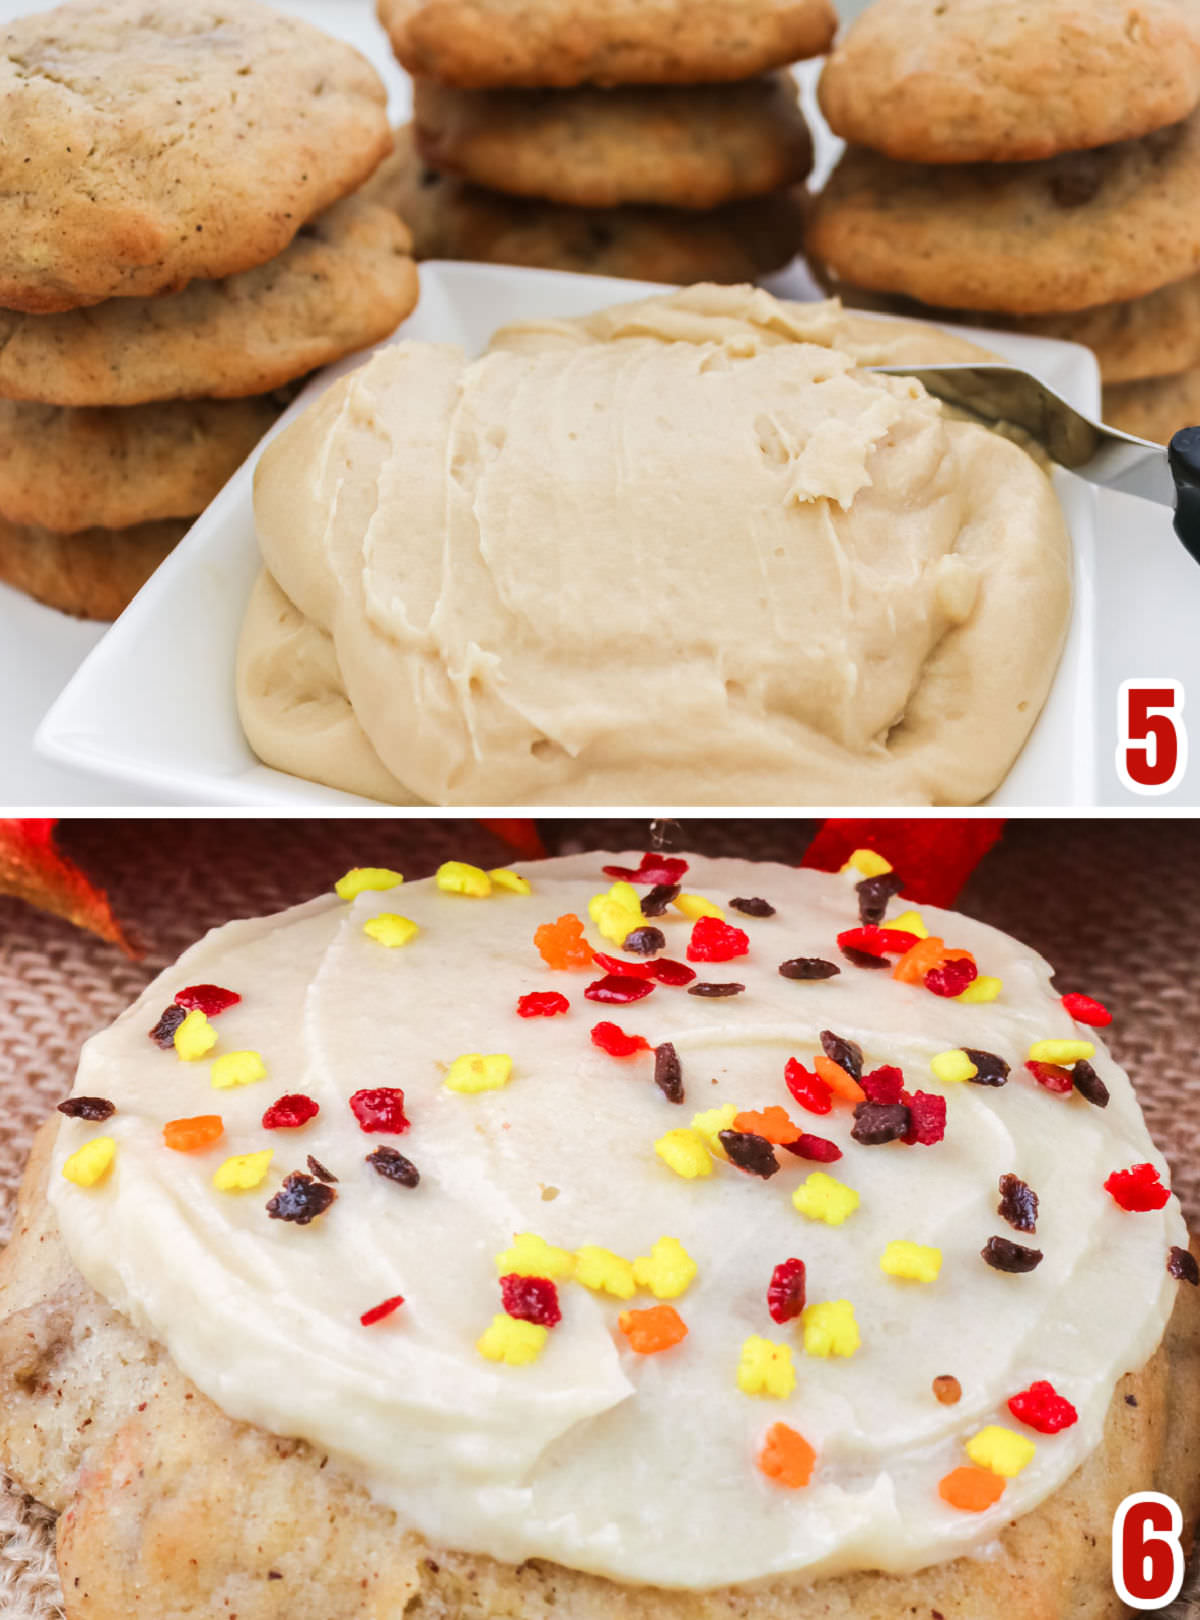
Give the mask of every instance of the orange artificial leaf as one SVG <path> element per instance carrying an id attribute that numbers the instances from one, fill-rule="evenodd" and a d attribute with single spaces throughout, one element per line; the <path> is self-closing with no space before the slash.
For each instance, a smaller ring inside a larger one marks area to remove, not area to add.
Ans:
<path id="1" fill-rule="evenodd" d="M 759 1468 L 769 1478 L 789 1489 L 802 1488 L 808 1484 L 816 1463 L 816 1452 L 807 1440 L 787 1424 L 777 1421 L 769 1430 L 758 1459 Z"/>
<path id="2" fill-rule="evenodd" d="M 59 850 L 56 839 L 57 820 L 49 818 L 0 818 L 0 895 L 10 895 L 95 934 L 134 957 L 141 954 L 133 946 L 113 912 L 105 893 Z"/>

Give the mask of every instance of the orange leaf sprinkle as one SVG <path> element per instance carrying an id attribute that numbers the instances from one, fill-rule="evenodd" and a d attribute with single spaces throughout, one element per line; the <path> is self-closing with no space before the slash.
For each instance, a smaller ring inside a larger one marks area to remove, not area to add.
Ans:
<path id="1" fill-rule="evenodd" d="M 816 1463 L 816 1452 L 805 1438 L 785 1423 L 776 1422 L 769 1429 L 758 1458 L 758 1465 L 763 1474 L 786 1488 L 794 1489 L 806 1486 L 809 1482 Z"/>
<path id="2" fill-rule="evenodd" d="M 164 1143 L 170 1149 L 180 1152 L 192 1152 L 207 1148 L 219 1140 L 225 1128 L 221 1116 L 209 1115 L 174 1120 L 166 1123 L 163 1128 Z"/>
<path id="3" fill-rule="evenodd" d="M 803 1133 L 792 1121 L 783 1107 L 771 1106 L 763 1110 L 739 1112 L 734 1118 L 732 1128 L 738 1132 L 755 1134 L 774 1144 L 784 1145 L 796 1142 Z"/>
<path id="4" fill-rule="evenodd" d="M 583 924 L 578 916 L 568 913 L 558 918 L 556 922 L 543 924 L 535 931 L 534 942 L 543 960 L 550 969 L 559 970 L 590 966 L 594 953 L 583 937 Z"/>
<path id="5" fill-rule="evenodd" d="M 939 1496 L 951 1506 L 967 1512 L 981 1512 L 998 1501 L 1005 1488 L 1004 1478 L 988 1469 L 964 1465 L 953 1470 L 941 1479 L 938 1486 Z"/>
<path id="6" fill-rule="evenodd" d="M 866 1100 L 866 1095 L 862 1088 L 844 1068 L 833 1060 L 822 1054 L 814 1057 L 814 1069 L 822 1081 L 836 1094 L 845 1100 L 856 1103 Z"/>
<path id="7" fill-rule="evenodd" d="M 674 1346 L 687 1335 L 689 1329 L 671 1305 L 659 1305 L 651 1308 L 622 1311 L 618 1319 L 618 1326 L 627 1339 L 632 1350 L 641 1355 L 654 1354 Z"/>

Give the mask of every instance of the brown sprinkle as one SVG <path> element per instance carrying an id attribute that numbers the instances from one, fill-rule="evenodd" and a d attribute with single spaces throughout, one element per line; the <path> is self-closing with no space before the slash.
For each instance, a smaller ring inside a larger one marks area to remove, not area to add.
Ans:
<path id="1" fill-rule="evenodd" d="M 699 981 L 688 987 L 688 994 L 703 997 L 714 998 L 729 997 L 744 992 L 746 988 L 744 984 L 736 982 L 717 982 Z"/>
<path id="2" fill-rule="evenodd" d="M 932 1380 L 932 1389 L 935 1397 L 940 1404 L 947 1405 L 957 1404 L 961 1398 L 962 1392 L 961 1385 L 958 1379 L 951 1375 L 939 1375 Z"/>
<path id="3" fill-rule="evenodd" d="M 997 1211 L 1009 1225 L 1025 1233 L 1035 1233 L 1038 1210 L 1038 1197 L 1029 1185 L 1012 1173 L 1001 1175 L 999 1182 L 1000 1200 Z"/>
<path id="4" fill-rule="evenodd" d="M 857 1044 L 841 1037 L 828 1030 L 822 1030 L 820 1034 L 821 1045 L 826 1056 L 841 1067 L 856 1081 L 861 1080 L 863 1069 L 863 1051 Z"/>
<path id="5" fill-rule="evenodd" d="M 655 1062 L 654 1081 L 669 1102 L 682 1105 L 684 1099 L 684 1089 L 681 1066 L 676 1049 L 672 1043 L 664 1042 L 655 1049 Z"/>
<path id="6" fill-rule="evenodd" d="M 851 1131 L 852 1139 L 864 1145 L 881 1145 L 903 1138 L 911 1128 L 911 1116 L 909 1108 L 901 1103 L 884 1104 L 867 1101 L 856 1105 L 854 1112 L 855 1123 Z"/>
<path id="7" fill-rule="evenodd" d="M 1110 1097 L 1109 1090 L 1088 1060 L 1079 1060 L 1073 1066 L 1071 1070 L 1074 1087 L 1086 1101 L 1099 1108 L 1107 1107 Z"/>
<path id="8" fill-rule="evenodd" d="M 776 908 L 763 898 L 757 897 L 744 898 L 740 897 L 729 900 L 730 907 L 748 916 L 759 918 L 766 918 L 776 914 Z"/>
<path id="9" fill-rule="evenodd" d="M 1167 1262 L 1167 1271 L 1172 1277 L 1195 1286 L 1200 1286 L 1200 1268 L 1195 1257 L 1187 1250 L 1179 1246 L 1171 1246 Z"/>
<path id="10" fill-rule="evenodd" d="M 840 947 L 842 954 L 850 964 L 862 969 L 883 969 L 891 966 L 886 958 L 854 947 L 844 947 Z"/>
<path id="11" fill-rule="evenodd" d="M 300 1172 L 287 1175 L 280 1190 L 267 1203 L 266 1208 L 270 1217 L 302 1225 L 308 1224 L 327 1210 L 337 1196 L 333 1189 Z"/>
<path id="12" fill-rule="evenodd" d="M 666 945 L 666 937 L 660 929 L 652 927 L 639 927 L 631 932 L 623 942 L 623 949 L 632 954 L 645 956 L 652 955 L 664 949 Z"/>
<path id="13" fill-rule="evenodd" d="M 186 1017 L 186 1010 L 173 1003 L 164 1010 L 156 1024 L 149 1033 L 150 1039 L 162 1049 L 167 1050 L 173 1048 L 175 1031 Z"/>
<path id="14" fill-rule="evenodd" d="M 1002 1237 L 991 1236 L 980 1253 L 988 1265 L 999 1271 L 1017 1274 L 1031 1272 L 1040 1264 L 1044 1256 L 1042 1251 L 1014 1243 Z"/>
<path id="15" fill-rule="evenodd" d="M 778 1172 L 780 1166 L 771 1143 L 759 1134 L 726 1129 L 718 1132 L 718 1138 L 730 1161 L 740 1169 L 767 1180 Z"/>
<path id="16" fill-rule="evenodd" d="M 641 902 L 642 913 L 646 917 L 656 917 L 665 914 L 667 908 L 681 891 L 680 885 L 670 885 L 660 884 L 651 888 Z"/>
<path id="17" fill-rule="evenodd" d="M 836 964 L 820 958 L 794 958 L 781 963 L 778 970 L 781 976 L 791 980 L 806 981 L 824 980 L 838 975 L 840 971 Z"/>
<path id="18" fill-rule="evenodd" d="M 96 1097 L 81 1096 L 69 1098 L 57 1105 L 57 1111 L 70 1118 L 76 1118 L 91 1121 L 101 1121 L 110 1118 L 116 1111 L 115 1105 L 107 1099 Z"/>
<path id="19" fill-rule="evenodd" d="M 1000 1086 L 1006 1083 L 1010 1074 L 1010 1065 L 1000 1056 L 983 1050 L 963 1048 L 971 1062 L 975 1065 L 977 1073 L 970 1078 L 973 1084 L 992 1086 Z"/>
<path id="20" fill-rule="evenodd" d="M 904 886 L 904 880 L 893 871 L 866 878 L 854 885 L 858 896 L 860 922 L 865 926 L 876 926 L 883 922 L 888 904 L 892 898 L 900 893 Z"/>
<path id="21" fill-rule="evenodd" d="M 388 1146 L 380 1146 L 366 1156 L 365 1161 L 380 1175 L 405 1187 L 414 1188 L 419 1184 L 420 1178 L 419 1172 L 413 1163 L 397 1150 Z"/>
<path id="22" fill-rule="evenodd" d="M 309 1171 L 322 1182 L 334 1184 L 338 1183 L 338 1177 L 326 1168 L 320 1161 L 310 1154 L 306 1157 Z"/>

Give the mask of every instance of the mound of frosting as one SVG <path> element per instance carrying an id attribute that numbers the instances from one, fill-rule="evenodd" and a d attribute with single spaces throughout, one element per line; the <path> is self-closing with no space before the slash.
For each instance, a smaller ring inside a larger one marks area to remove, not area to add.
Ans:
<path id="1" fill-rule="evenodd" d="M 325 1447 L 409 1526 L 439 1544 L 518 1562 L 536 1556 L 624 1581 L 700 1589 L 777 1573 L 916 1568 L 981 1545 L 1056 1489 L 1098 1441 L 1117 1379 L 1154 1353 L 1174 1300 L 1167 1252 L 1187 1240 L 1176 1200 L 1161 1191 L 1128 1210 L 1105 1188 L 1116 1171 L 1166 1179 L 1127 1078 L 1051 987 L 1048 964 L 1010 938 L 958 915 L 891 901 L 888 971 L 855 965 L 837 941 L 860 922 L 856 879 L 740 862 L 696 860 L 679 882 L 708 902 L 655 915 L 647 878 L 627 889 L 592 856 L 533 864 L 476 897 L 474 872 L 314 901 L 272 918 L 228 924 L 194 946 L 82 1053 L 75 1094 L 114 1105 L 110 1118 L 63 1121 L 52 1196 L 69 1250 L 85 1276 L 230 1415 Z M 911 1145 L 851 1101 L 812 1084 L 831 1048 L 852 1080 L 857 1047 L 865 1086 L 889 1084 L 945 1102 L 945 1126 Z M 980 1001 L 948 996 L 902 968 L 922 927 L 977 964 Z M 1043 1040 L 1092 1043 L 1098 1087 L 1050 1090 L 1024 1064 Z M 841 1152 L 820 1160 L 725 1139 L 721 1127 L 765 1141 L 739 1113 L 774 1109 Z M 499 1279 L 526 1271 L 552 1282 L 561 1321 L 522 1321 Z M 1016 1417 L 1008 1400 L 1046 1380 L 1078 1417 L 1052 1434 Z M 814 1453 L 807 1484 L 767 1477 L 765 1447 L 782 1422 Z M 625 1312 L 673 1310 L 687 1335 L 655 1353 L 638 1353 Z M 777 1266 L 798 1259 L 807 1268 L 804 1315 L 773 1319 L 767 1293 Z M 991 1481 L 993 1506 L 970 1512 L 942 1498 L 941 1482 L 964 1466 Z M 1001 1177 L 1017 1176 L 1039 1199 L 1032 1232 L 998 1210 Z M 880 1264 L 896 1243 L 939 1255 L 935 1276 L 894 1274 Z M 1033 1270 L 995 1269 L 981 1253 L 1000 1239 L 1043 1255 Z M 613 944 L 633 924 L 664 936 L 650 956 Z M 841 971 L 800 979 L 795 964 L 814 958 Z M 976 1055 L 975 1078 L 949 1078 L 965 1050 Z M 614 1034 L 603 1023 L 646 1043 L 623 1058 Z M 622 959 L 559 966 L 596 950 Z"/>
<path id="2" fill-rule="evenodd" d="M 1058 660 L 1069 611 L 1069 543 L 1051 485 L 1025 452 L 993 432 L 953 418 L 914 381 L 866 372 L 868 364 L 979 356 L 976 346 L 919 325 L 845 314 L 837 304 L 782 304 L 760 289 L 698 287 L 575 319 L 504 328 L 476 361 L 451 345 L 400 341 L 336 384 L 265 450 L 257 472 L 254 509 L 266 570 L 243 625 L 238 674 L 239 711 L 252 746 L 269 764 L 377 798 L 442 803 L 972 803 L 1003 779 L 1039 713 Z"/>

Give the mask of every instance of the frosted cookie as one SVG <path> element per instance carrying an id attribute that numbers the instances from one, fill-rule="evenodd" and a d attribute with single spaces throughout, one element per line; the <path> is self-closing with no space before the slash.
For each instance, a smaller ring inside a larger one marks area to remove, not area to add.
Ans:
<path id="1" fill-rule="evenodd" d="M 8 24 L 0 38 L 0 306 L 37 313 L 60 311 L 118 296 L 142 296 L 177 290 L 194 277 L 219 278 L 243 271 L 282 253 L 303 223 L 363 182 L 389 149 L 385 86 L 360 53 L 320 30 L 250 0 L 231 8 L 206 0 L 74 0 Z"/>
<path id="2" fill-rule="evenodd" d="M 801 187 L 707 211 L 638 207 L 588 209 L 508 196 L 443 175 L 424 163 L 414 149 L 411 126 L 398 130 L 395 148 L 363 194 L 394 209 L 411 229 L 417 259 L 459 259 L 673 283 L 750 281 L 792 261 L 803 241 L 806 197 Z"/>
<path id="3" fill-rule="evenodd" d="M 414 129 L 420 154 L 430 167 L 509 194 L 545 199 L 570 206 L 604 208 L 633 203 L 703 210 L 777 190 L 805 179 L 813 163 L 811 137 L 798 103 L 798 86 L 790 74 L 781 73 L 735 85 L 534 91 L 460 92 L 423 79 L 414 84 Z"/>
<path id="4" fill-rule="evenodd" d="M 69 1620 L 124 1620 L 136 1600 L 166 1620 L 217 1612 L 234 1588 L 240 1620 L 373 1620 L 414 1607 L 463 1620 L 563 1611 L 586 1620 L 700 1620 L 713 1614 L 888 1620 L 900 1613 L 1035 1614 L 1066 1620 L 1111 1608 L 1108 1529 L 1125 1493 L 1155 1487 L 1177 1498 L 1189 1528 L 1200 1505 L 1200 1295 L 1183 1220 L 1128 1078 L 1107 1052 L 1087 997 L 1066 1006 L 1039 956 L 996 930 L 860 880 L 743 861 L 588 855 L 489 875 L 455 862 L 421 883 L 374 871 L 347 874 L 338 895 L 210 932 L 84 1049 L 65 1117 L 42 1131 L 0 1277 L 0 1456 L 19 1484 L 62 1513 L 57 1547 Z M 848 960 L 865 943 L 881 972 Z"/>
<path id="5" fill-rule="evenodd" d="M 0 310 L 0 397 L 70 406 L 93 405 L 129 406 L 147 401 L 260 395 L 386 336 L 416 306 L 417 278 L 409 235 L 392 210 L 351 197 L 302 226 L 286 249 L 266 264 L 221 280 L 194 280 L 180 293 L 150 298 L 115 298 L 89 308 L 52 315 L 30 315 Z"/>
<path id="6" fill-rule="evenodd" d="M 784 304 L 755 289 L 700 286 L 571 321 L 536 321 L 503 330 L 475 362 L 449 344 L 397 343 L 336 385 L 267 449 L 256 471 L 255 514 L 266 569 L 314 635 L 329 634 L 341 686 L 374 753 L 411 796 L 434 803 L 974 803 L 1002 779 L 1039 712 L 1055 668 L 1069 609 L 1069 543 L 1050 481 L 1018 446 L 950 416 L 915 381 L 872 375 L 862 365 L 984 353 L 961 339 L 843 314 L 836 304 Z M 288 747 L 289 712 L 302 734 L 309 725 L 308 683 L 293 679 L 270 616 L 253 612 L 244 627 L 239 702 L 248 734 L 279 769 L 311 768 Z M 360 778 L 357 744 L 344 769 L 337 746 L 324 750 L 319 779 L 335 787 Z"/>
<path id="7" fill-rule="evenodd" d="M 92 527 L 63 534 L 42 527 L 13 524 L 0 516 L 0 581 L 53 608 L 79 618 L 109 621 L 118 617 L 189 527 L 189 521 L 170 519 L 118 529 Z"/>
<path id="8" fill-rule="evenodd" d="M 283 392 L 231 401 L 192 400 L 130 407 L 57 407 L 0 400 L 0 514 L 11 523 L 36 525 L 64 533 L 90 527 L 121 528 L 173 517 L 191 517 L 203 510 L 280 415 L 288 396 Z"/>
<path id="9" fill-rule="evenodd" d="M 1103 418 L 1116 427 L 1144 438 L 1166 444 L 1179 429 L 1200 424 L 1200 366 L 1178 374 L 1104 386 Z"/>
<path id="10" fill-rule="evenodd" d="M 862 149 L 848 149 L 815 202 L 805 249 L 840 282 L 874 291 L 903 294 L 927 304 L 1022 315 L 1068 312 L 1143 296 L 1200 270 L 1200 218 L 1191 205 L 1200 185 L 1200 114 L 1151 136 L 1092 152 L 1068 153 L 1037 164 L 938 166 L 899 163 Z"/>
<path id="11" fill-rule="evenodd" d="M 379 17 L 403 66 L 415 75 L 462 88 L 606 86 L 634 84 L 694 84 L 742 80 L 787 63 L 823 53 L 834 36 L 838 20 L 829 0 L 580 0 L 377 0 Z"/>
<path id="12" fill-rule="evenodd" d="M 1189 8 L 1169 0 L 1040 0 L 1036 5 L 1015 5 L 1007 0 L 876 0 L 852 23 L 829 56 L 818 87 L 821 108 L 836 134 L 895 159 L 927 163 L 1009 162 L 1035 160 L 1136 138 L 1188 117 L 1200 101 L 1200 22 Z"/>

